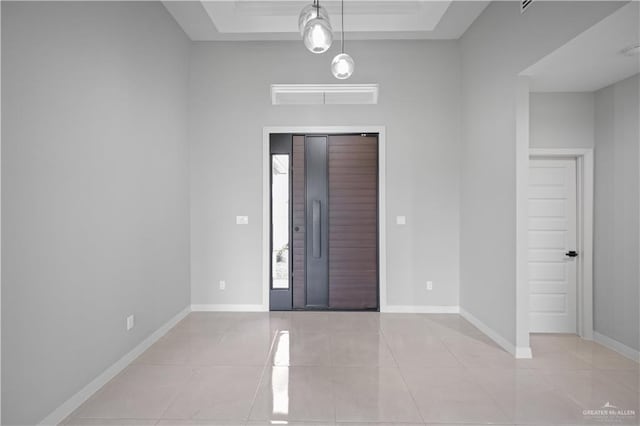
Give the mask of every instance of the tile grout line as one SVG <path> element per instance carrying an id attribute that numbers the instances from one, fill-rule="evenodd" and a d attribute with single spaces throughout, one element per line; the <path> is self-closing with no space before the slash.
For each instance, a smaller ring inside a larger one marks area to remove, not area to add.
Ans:
<path id="1" fill-rule="evenodd" d="M 185 382 L 184 386 L 178 389 L 162 412 L 159 419 L 156 423 L 156 425 L 164 420 L 173 420 L 171 419 L 166 419 L 164 415 L 167 411 L 178 398 L 180 394 L 180 391 L 187 387 L 190 381 L 198 375 L 196 373 L 202 369 L 207 367 L 209 365 L 203 364 L 192 364 L 190 358 L 188 358 L 187 363 L 179 364 L 146 364 L 149 365 L 182 365 L 189 368 L 191 371 L 189 378 Z M 228 329 L 221 333 L 214 334 L 217 336 L 216 343 L 219 343 L 223 337 L 229 331 Z M 191 353 L 191 346 L 192 340 L 188 338 L 189 342 L 189 356 Z M 176 326 L 186 319 L 186 318 L 179 322 Z M 191 418 L 187 420 L 193 420 Z"/>
<path id="2" fill-rule="evenodd" d="M 266 359 L 264 363 L 263 368 L 254 393 L 248 413 L 244 422 L 247 425 L 250 421 L 251 416 L 254 407 L 264 379 L 269 363 L 278 334 L 280 330 L 279 328 L 276 328 L 272 338 L 269 350 Z"/>
<path id="3" fill-rule="evenodd" d="M 471 375 L 469 369 L 466 364 L 464 364 L 456 354 L 449 346 L 439 333 L 434 333 L 433 334 L 442 344 L 445 348 L 453 357 L 460 365 L 460 366 L 466 373 L 466 377 L 468 377 L 471 382 L 477 385 L 486 393 L 490 400 L 494 402 L 500 413 L 504 415 L 505 419 L 509 420 L 509 416 L 507 412 L 503 409 L 498 400 L 490 393 L 488 389 L 475 379 L 473 375 Z"/>
<path id="4" fill-rule="evenodd" d="M 465 376 L 470 378 L 471 382 L 477 385 L 486 393 L 490 400 L 494 402 L 500 413 L 504 415 L 505 419 L 509 420 L 509 415 L 503 408 L 499 403 L 499 401 L 493 396 L 489 390 L 478 381 L 476 379 L 471 373 L 468 368 L 466 364 L 465 365 L 449 346 L 441 336 L 436 333 L 436 336 L 446 349 L 456 360 L 461 366 L 467 374 Z M 514 425 L 515 423 L 515 417 L 514 420 Z"/>
<path id="5" fill-rule="evenodd" d="M 379 331 L 395 363 L 401 378 L 411 398 L 417 413 L 423 424 L 427 424 L 420 410 L 415 397 L 406 380 L 394 353 L 388 342 L 384 332 L 380 326 Z"/>
<path id="6" fill-rule="evenodd" d="M 333 412 L 333 424 L 336 425 L 337 423 L 336 390 L 336 381 L 334 359 L 333 353 L 332 349 L 333 345 L 334 332 L 332 332 L 330 324 L 330 318 L 328 318 L 327 325 L 328 343 L 329 341 L 328 354 L 328 367 L 331 372 L 331 393 Z"/>
<path id="7" fill-rule="evenodd" d="M 551 392 L 562 395 L 560 388 L 547 377 L 551 374 L 549 373 L 558 374 L 552 370 L 550 371 L 544 368 L 518 368 L 516 364 L 512 370 L 514 374 L 521 372 L 536 372 L 549 387 Z M 485 385 L 472 374 L 467 375 L 471 378 L 470 380 L 484 390 L 491 400 L 495 403 L 497 407 L 505 416 L 508 420 L 510 416 L 500 403 L 499 399 L 493 395 Z M 594 368 L 588 360 L 578 357 L 577 354 L 570 350 L 566 350 L 562 353 L 569 353 L 587 363 L 591 367 L 588 369 L 584 369 L 568 370 L 571 371 L 592 371 Z M 470 373 L 469 368 L 461 362 L 454 352 L 450 348 L 443 340 L 443 343 L 452 354 L 463 366 L 466 371 Z M 579 408 L 584 408 L 579 402 L 569 395 L 565 395 L 569 401 Z M 515 422 L 516 418 L 513 418 L 514 424 Z M 494 369 L 490 367 L 486 369 Z M 567 371 L 563 369 L 562 372 Z"/>
<path id="8" fill-rule="evenodd" d="M 183 387 L 179 388 L 176 392 L 171 398 L 169 402 L 165 408 L 161 412 L 159 420 L 156 424 L 160 423 L 164 419 L 164 415 L 171 406 L 178 398 L 182 389 L 187 387 L 192 379 L 196 377 L 196 373 L 201 366 L 195 366 L 189 363 L 185 365 L 188 366 L 191 371 L 190 375 L 183 385 Z M 191 339 L 189 339 L 189 354 L 191 354 Z M 179 322 L 176 326 L 186 319 L 186 318 Z M 221 335 L 218 340 L 221 340 Z"/>

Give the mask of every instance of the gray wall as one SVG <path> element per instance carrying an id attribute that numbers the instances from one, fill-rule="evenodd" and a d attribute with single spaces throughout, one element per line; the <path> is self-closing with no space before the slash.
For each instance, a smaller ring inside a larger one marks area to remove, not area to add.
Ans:
<path id="1" fill-rule="evenodd" d="M 2 258 L 2 424 L 35 424 L 189 304 L 189 223 L 187 121 L 188 69 L 189 41 L 160 3 L 15 3 L 3 2 L 2 25 Z M 137 324 L 131 332 L 125 332 L 125 317 L 135 313 Z"/>
<path id="2" fill-rule="evenodd" d="M 349 83 L 380 83 L 380 101 L 378 105 L 356 106 L 272 106 L 270 102 L 270 83 L 336 83 L 329 70 L 330 59 L 337 53 L 338 43 L 325 55 L 314 55 L 306 51 L 300 42 L 195 43 L 192 51 L 190 93 L 192 244 L 192 303 L 197 304 L 262 304 L 262 238 L 269 238 L 262 235 L 262 126 L 385 125 L 387 130 L 387 218 L 388 303 L 394 305 L 458 305 L 459 237 L 459 181 L 460 169 L 459 54 L 456 41 L 379 41 L 375 42 L 347 42 L 346 48 L 356 61 L 356 70 Z M 249 226 L 235 226 L 235 215 L 249 215 Z M 407 226 L 395 225 L 395 215 L 407 215 Z M 426 291 L 426 280 L 434 280 L 434 290 Z M 219 290 L 218 280 L 226 280 L 226 291 Z"/>
<path id="3" fill-rule="evenodd" d="M 536 2 L 522 15 L 519 2 L 493 2 L 479 17 L 461 39 L 462 75 L 462 119 L 463 123 L 461 165 L 461 240 L 460 303 L 463 308 L 511 343 L 515 344 L 516 324 L 516 258 L 516 197 L 515 136 L 517 75 L 526 68 L 618 8 L 623 3 L 603 2 Z"/>
<path id="4" fill-rule="evenodd" d="M 595 150 L 594 275 L 595 331 L 600 333 L 636 350 L 640 350 L 639 339 L 639 285 L 640 279 L 638 271 L 639 253 L 639 152 L 640 128 L 639 117 L 640 77 L 637 75 L 598 91 L 595 95 Z"/>
<path id="5" fill-rule="evenodd" d="M 594 93 L 531 93 L 530 98 L 530 148 L 594 148 Z"/>

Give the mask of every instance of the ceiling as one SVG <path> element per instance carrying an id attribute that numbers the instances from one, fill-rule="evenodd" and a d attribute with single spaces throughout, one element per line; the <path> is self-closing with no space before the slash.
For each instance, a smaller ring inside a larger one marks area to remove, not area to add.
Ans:
<path id="1" fill-rule="evenodd" d="M 376 0 L 346 0 L 344 14 L 346 37 L 350 39 L 362 40 L 371 39 L 458 39 L 486 7 L 490 1 Z M 300 10 L 312 0 L 212 0 L 208 1 L 163 1 L 164 5 L 191 39 L 195 41 L 222 40 L 242 41 L 257 40 L 299 40 L 298 17 Z M 340 15 L 340 1 L 327 0 L 320 3 L 328 10 L 334 31 L 339 30 L 341 24 Z"/>
<path id="2" fill-rule="evenodd" d="M 534 92 L 591 92 L 602 88 L 640 72 L 640 56 L 626 56 L 620 53 L 624 48 L 640 43 L 640 11 L 639 2 L 632 1 L 579 35 L 526 70 L 522 74 L 530 77 L 530 89 Z"/>

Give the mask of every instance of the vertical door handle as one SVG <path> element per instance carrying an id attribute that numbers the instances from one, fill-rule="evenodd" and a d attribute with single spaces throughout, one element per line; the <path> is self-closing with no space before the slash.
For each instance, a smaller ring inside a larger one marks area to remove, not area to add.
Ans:
<path id="1" fill-rule="evenodd" d="M 321 258 L 321 205 L 319 200 L 314 200 L 312 204 L 312 254 L 314 258 Z"/>

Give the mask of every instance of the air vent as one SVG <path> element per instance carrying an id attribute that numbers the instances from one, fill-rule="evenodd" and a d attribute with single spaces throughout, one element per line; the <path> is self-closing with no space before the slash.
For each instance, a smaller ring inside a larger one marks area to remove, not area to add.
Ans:
<path id="1" fill-rule="evenodd" d="M 347 85 L 339 84 L 275 84 L 271 86 L 271 96 L 273 105 L 345 105 L 368 104 L 377 104 L 378 100 L 378 84 L 351 84 Z"/>
<path id="2" fill-rule="evenodd" d="M 522 0 L 521 5 L 521 13 L 523 13 L 530 7 L 533 2 L 533 0 Z"/>

